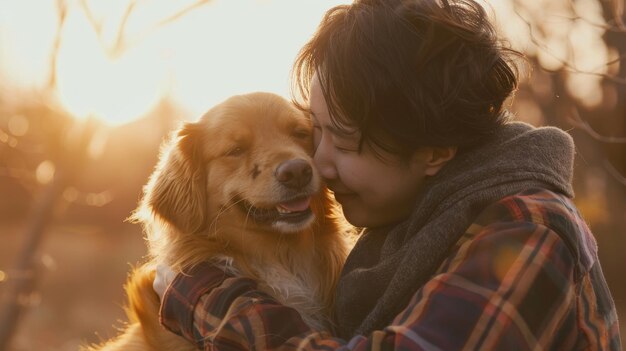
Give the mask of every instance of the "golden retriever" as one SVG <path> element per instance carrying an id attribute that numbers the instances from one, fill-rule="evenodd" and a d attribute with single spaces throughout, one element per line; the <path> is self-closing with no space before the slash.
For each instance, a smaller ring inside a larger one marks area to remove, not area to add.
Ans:
<path id="1" fill-rule="evenodd" d="M 202 262 L 215 262 L 231 272 L 253 278 L 261 283 L 260 287 L 279 301 L 298 310 L 308 324 L 317 329 L 328 328 L 336 283 L 348 250 L 347 233 L 349 229 L 341 219 L 312 162 L 312 128 L 310 120 L 290 102 L 274 94 L 260 92 L 232 97 L 208 111 L 198 122 L 184 125 L 162 152 L 159 163 L 144 190 L 144 196 L 133 217 L 145 227 L 151 261 L 132 272 L 126 287 L 129 323 L 120 336 L 91 350 L 194 350 L 195 346 L 159 325 L 159 298 L 153 290 L 154 264 L 163 262 L 181 273 Z"/>

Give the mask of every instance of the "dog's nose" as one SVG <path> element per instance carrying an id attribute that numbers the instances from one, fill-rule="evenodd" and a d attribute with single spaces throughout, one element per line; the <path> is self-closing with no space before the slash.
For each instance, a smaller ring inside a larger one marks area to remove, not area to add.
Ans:
<path id="1" fill-rule="evenodd" d="M 312 176 L 312 169 L 310 164 L 306 160 L 300 159 L 292 159 L 281 163 L 276 169 L 275 174 L 276 179 L 282 184 L 290 188 L 298 189 L 304 187 L 310 183 Z"/>

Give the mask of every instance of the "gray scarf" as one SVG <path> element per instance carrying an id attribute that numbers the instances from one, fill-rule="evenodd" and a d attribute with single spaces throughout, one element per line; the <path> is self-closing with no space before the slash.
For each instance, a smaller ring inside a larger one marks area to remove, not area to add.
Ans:
<path id="1" fill-rule="evenodd" d="M 536 128 L 520 122 L 507 123 L 483 145 L 458 155 L 425 184 L 424 189 L 418 198 L 411 216 L 403 222 L 390 227 L 365 230 L 347 259 L 336 292 L 336 307 L 338 332 L 341 337 L 348 338 L 355 334 L 367 335 L 372 331 L 384 328 L 408 303 L 413 295 L 430 278 L 446 257 L 452 247 L 485 207 L 507 196 L 532 188 L 547 189 L 573 197 L 571 182 L 573 168 L 574 146 L 571 137 L 559 129 L 551 127 Z"/>

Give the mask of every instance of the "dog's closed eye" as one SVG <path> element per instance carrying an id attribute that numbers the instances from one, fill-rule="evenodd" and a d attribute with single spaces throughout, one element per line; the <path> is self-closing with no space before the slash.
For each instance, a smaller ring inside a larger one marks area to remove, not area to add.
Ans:
<path id="1" fill-rule="evenodd" d="M 311 137 L 311 132 L 307 129 L 295 129 L 292 133 L 293 136 L 298 139 L 306 139 L 310 137 Z"/>
<path id="2" fill-rule="evenodd" d="M 238 157 L 243 155 L 246 151 L 246 150 L 244 147 L 240 146 L 235 146 L 231 148 L 226 152 L 225 156 L 230 157 Z"/>

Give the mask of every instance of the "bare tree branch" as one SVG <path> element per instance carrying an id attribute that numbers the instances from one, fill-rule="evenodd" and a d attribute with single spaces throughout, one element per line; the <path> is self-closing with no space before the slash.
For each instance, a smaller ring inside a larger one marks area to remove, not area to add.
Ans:
<path id="1" fill-rule="evenodd" d="M 139 33 L 134 39 L 127 41 L 132 46 L 136 45 L 147 37 L 155 32 L 161 28 L 174 22 L 178 20 L 194 10 L 208 4 L 213 0 L 198 0 L 193 3 L 171 15 L 158 21 L 151 27 L 147 28 Z"/>
<path id="2" fill-rule="evenodd" d="M 584 22 L 590 26 L 605 30 L 606 31 L 621 32 L 625 30 L 623 30 L 614 25 L 608 24 L 610 23 L 604 24 L 595 22 L 589 19 L 577 14 L 572 16 L 568 16 L 557 14 L 553 16 L 564 20 L 568 20 L 573 22 L 580 21 Z"/>
<path id="3" fill-rule="evenodd" d="M 572 113 L 569 117 L 569 121 L 575 127 L 580 129 L 584 131 L 593 138 L 601 142 L 608 143 L 626 143 L 626 137 L 617 137 L 605 136 L 598 133 L 583 119 L 581 117 L 579 113 L 577 108 L 573 107 L 572 109 Z"/>
<path id="4" fill-rule="evenodd" d="M 119 26 L 116 30 L 116 35 L 115 40 L 112 45 L 107 45 L 104 41 L 102 31 L 102 23 L 95 17 L 88 4 L 87 0 L 79 0 L 80 5 L 96 35 L 101 46 L 110 57 L 117 57 L 123 54 L 128 49 L 137 45 L 147 37 L 161 28 L 178 20 L 194 10 L 211 2 L 211 0 L 198 0 L 177 11 L 171 15 L 159 20 L 154 24 L 144 29 L 139 31 L 139 34 L 129 38 L 126 28 L 132 14 L 138 7 L 138 0 L 130 0 L 121 20 Z"/>
<path id="5" fill-rule="evenodd" d="M 518 9 L 524 7 L 519 0 L 514 0 L 514 11 L 519 18 L 524 22 L 528 29 L 530 38 L 533 44 L 539 48 L 548 55 L 553 58 L 563 66 L 567 72 L 600 77 L 618 84 L 626 84 L 626 77 L 613 76 L 609 74 L 580 69 L 573 64 L 568 60 L 560 57 L 553 52 L 550 48 L 535 35 L 535 28 L 532 22 L 525 17 Z M 606 64 L 613 64 L 626 59 L 626 55 L 620 55 L 617 59 L 611 60 Z M 543 67 L 540 67 L 544 70 L 551 73 L 555 73 L 559 71 L 559 69 L 555 70 L 551 70 Z M 568 42 L 568 52 L 570 52 L 572 47 L 571 42 Z"/>
<path id="6" fill-rule="evenodd" d="M 625 177 L 616 169 L 615 168 L 608 159 L 604 159 L 603 166 L 609 175 L 623 185 L 626 186 L 626 177 Z"/>
<path id="7" fill-rule="evenodd" d="M 115 42 L 112 48 L 112 55 L 119 55 L 123 52 L 124 48 L 125 40 L 125 32 L 127 24 L 131 14 L 136 7 L 137 3 L 137 0 L 133 0 L 129 2 L 129 3 L 126 9 L 121 22 L 118 29 Z"/>
<path id="8" fill-rule="evenodd" d="M 101 46 L 108 55 L 112 57 L 113 50 L 111 50 L 105 41 L 103 37 L 103 25 L 101 20 L 97 19 L 93 12 L 92 12 L 87 0 L 79 0 L 79 5 L 97 37 L 99 45 Z M 118 34 L 124 31 L 121 24 L 118 30 Z M 116 40 L 116 44 L 120 40 L 119 36 Z"/>
<path id="9" fill-rule="evenodd" d="M 56 0 L 57 10 L 58 22 L 50 56 L 49 70 L 49 74 L 48 81 L 46 85 L 47 89 L 51 90 L 56 87 L 57 79 L 56 69 L 59 51 L 61 46 L 62 40 L 62 33 L 65 22 L 67 15 L 67 5 L 66 0 Z"/>
<path id="10" fill-rule="evenodd" d="M 580 15 L 576 10 L 570 2 L 572 12 L 576 15 L 571 17 L 566 16 L 556 15 L 555 16 L 575 21 L 577 20 L 581 20 L 585 22 L 591 26 L 597 27 L 603 29 L 607 31 L 616 32 L 626 32 L 626 27 L 623 22 L 624 10 L 624 0 L 611 0 L 611 4 L 613 5 L 613 19 L 609 19 L 606 24 L 602 24 L 596 23 Z"/>
<path id="11" fill-rule="evenodd" d="M 626 27 L 623 20 L 624 12 L 624 0 L 612 0 L 614 15 L 614 20 L 617 25 L 618 28 L 623 31 L 626 31 Z"/>
<path id="12" fill-rule="evenodd" d="M 96 19 L 91 10 L 87 2 L 87 0 L 79 0 L 79 4 L 85 15 L 87 19 L 93 28 L 99 39 L 100 39 L 102 31 L 102 23 Z"/>
<path id="13" fill-rule="evenodd" d="M 621 62 L 626 60 L 626 54 L 622 54 L 624 55 L 621 55 L 616 58 L 606 62 L 591 70 L 594 71 L 598 70 L 602 67 L 607 67 Z"/>
<path id="14" fill-rule="evenodd" d="M 611 0 L 613 5 L 614 11 L 614 18 L 610 20 L 605 24 L 595 22 L 578 13 L 577 9 L 575 7 L 573 2 L 568 2 L 570 12 L 574 15 L 568 16 L 557 14 L 552 15 L 553 17 L 560 18 L 572 21 L 581 21 L 593 27 L 596 27 L 607 31 L 618 32 L 626 32 L 626 27 L 625 27 L 622 19 L 623 13 L 623 0 Z"/>

